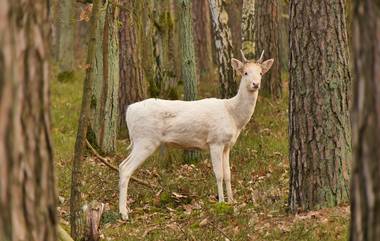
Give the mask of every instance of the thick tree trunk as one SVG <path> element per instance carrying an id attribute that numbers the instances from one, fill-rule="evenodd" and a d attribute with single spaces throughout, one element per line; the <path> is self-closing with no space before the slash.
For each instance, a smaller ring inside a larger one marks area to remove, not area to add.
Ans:
<path id="1" fill-rule="evenodd" d="M 144 74 L 148 84 L 148 92 L 151 97 L 158 97 L 168 99 L 178 99 L 178 94 L 176 89 L 180 73 L 177 62 L 175 61 L 179 59 L 178 37 L 176 32 L 175 5 L 175 0 L 166 0 L 160 1 L 148 0 L 144 0 L 140 6 L 136 11 L 143 14 L 138 14 L 140 23 L 139 26 L 143 26 L 140 31 L 140 38 L 143 46 L 142 50 Z"/>
<path id="2" fill-rule="evenodd" d="M 211 13 L 213 29 L 214 41 L 215 47 L 217 54 L 218 66 L 218 70 L 220 86 L 220 96 L 223 98 L 227 98 L 236 95 L 237 89 L 237 84 L 235 81 L 235 75 L 231 65 L 231 59 L 233 56 L 232 50 L 233 52 L 231 37 L 231 32 L 228 26 L 228 15 L 225 9 L 224 1 L 220 0 L 209 0 L 209 4 Z"/>
<path id="3" fill-rule="evenodd" d="M 245 55 L 248 59 L 254 59 L 255 55 L 255 4 L 255 0 L 244 0 L 243 2 L 242 11 L 241 32 L 242 50 L 244 51 Z"/>
<path id="4" fill-rule="evenodd" d="M 189 101 L 197 99 L 197 83 L 196 68 L 195 53 L 193 37 L 192 18 L 192 11 L 191 0 L 178 0 L 178 4 L 180 11 L 180 21 L 179 25 L 180 33 L 180 40 L 182 52 L 181 55 L 181 67 L 182 73 L 181 77 L 184 82 L 184 96 L 185 100 Z M 185 163 L 191 163 L 199 159 L 199 152 L 195 151 L 185 151 L 184 159 Z"/>
<path id="5" fill-rule="evenodd" d="M 210 76 L 212 76 L 214 70 L 214 66 L 212 52 L 212 31 L 210 15 L 210 11 L 208 3 L 208 0 L 199 0 L 197 1 L 192 1 L 192 5 L 193 29 L 194 43 L 196 47 L 195 50 L 196 50 L 197 68 L 199 79 L 200 82 L 205 81 L 210 81 Z"/>
<path id="6" fill-rule="evenodd" d="M 21 241 L 27 240 L 34 241 L 53 241 L 57 240 L 56 194 L 55 189 L 53 155 L 50 133 L 49 82 L 48 64 L 49 52 L 49 34 L 48 1 L 42 0 L 27 0 L 23 1 L 5 0 L 0 0 L 0 124 L 0 240 Z"/>
<path id="7" fill-rule="evenodd" d="M 141 4 L 141 2 L 135 2 L 128 0 L 122 0 L 121 4 L 123 7 L 120 13 L 120 21 L 122 25 L 119 32 L 120 51 L 119 55 L 120 71 L 119 105 L 119 133 L 125 133 L 126 127 L 125 115 L 128 105 L 141 100 L 145 99 L 146 95 L 144 76 L 140 51 L 141 47 L 141 43 L 138 37 L 138 20 L 137 13 L 138 15 L 136 4 Z"/>
<path id="8" fill-rule="evenodd" d="M 256 29 L 255 33 L 256 47 L 256 55 L 259 56 L 264 49 L 266 58 L 274 58 L 275 61 L 271 69 L 265 76 L 262 82 L 263 88 L 264 93 L 269 95 L 274 98 L 280 98 L 282 94 L 282 86 L 280 64 L 280 55 L 279 28 L 279 19 L 278 0 L 256 0 L 255 3 Z"/>
<path id="9" fill-rule="evenodd" d="M 380 234 L 380 218 L 379 214 L 380 206 L 380 151 L 379 147 L 380 139 L 380 45 L 380 5 L 372 1 L 355 0 L 355 6 L 354 27 L 353 31 L 354 37 L 354 52 L 355 72 L 356 76 L 353 87 L 354 93 L 352 122 L 353 120 L 353 132 L 354 160 L 352 173 L 351 226 L 351 235 L 350 240 L 357 241 L 370 241 L 379 240 Z"/>
<path id="10" fill-rule="evenodd" d="M 93 6 L 90 24 L 90 39 L 88 47 L 87 63 L 89 67 L 86 72 L 86 77 L 84 81 L 82 101 L 81 111 L 78 128 L 75 146 L 72 170 L 72 177 L 70 201 L 70 215 L 71 235 L 74 240 L 80 240 L 84 237 L 85 228 L 82 224 L 81 213 L 82 202 L 81 198 L 83 162 L 86 143 L 86 135 L 90 124 L 91 108 L 92 87 L 95 80 L 96 58 L 96 46 L 97 28 L 99 23 L 101 0 L 93 0 Z"/>
<path id="11" fill-rule="evenodd" d="M 290 46 L 289 121 L 290 173 L 289 207 L 293 211 L 315 209 L 328 206 L 334 206 L 342 202 L 348 201 L 351 158 L 351 134 L 349 108 L 351 79 L 348 62 L 347 41 L 344 7 L 343 1 L 337 0 L 308 2 L 303 0 L 291 0 L 290 5 Z"/>
<path id="12" fill-rule="evenodd" d="M 119 120 L 119 49 L 118 12 L 117 2 L 109 2 L 103 6 L 99 16 L 97 32 L 96 47 L 96 67 L 94 70 L 96 76 L 93 83 L 93 92 L 91 102 L 92 116 L 91 143 L 98 147 L 104 153 L 113 153 L 115 149 Z"/>
<path id="13" fill-rule="evenodd" d="M 75 14 L 74 5 L 74 0 L 62 0 L 58 2 L 58 6 L 57 11 L 58 9 L 57 38 L 57 42 L 56 46 L 58 51 L 57 54 L 57 59 L 61 73 L 72 73 L 74 66 L 74 33 L 75 19 L 74 12 Z"/>

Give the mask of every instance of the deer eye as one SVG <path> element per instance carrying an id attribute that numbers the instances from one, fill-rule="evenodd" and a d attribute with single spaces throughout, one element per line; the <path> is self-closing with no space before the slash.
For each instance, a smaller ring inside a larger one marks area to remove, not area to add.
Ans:
<path id="1" fill-rule="evenodd" d="M 261 77 L 263 75 L 261 71 L 260 73 Z"/>
<path id="2" fill-rule="evenodd" d="M 245 71 L 244 75 L 248 75 L 247 71 L 246 73 Z"/>

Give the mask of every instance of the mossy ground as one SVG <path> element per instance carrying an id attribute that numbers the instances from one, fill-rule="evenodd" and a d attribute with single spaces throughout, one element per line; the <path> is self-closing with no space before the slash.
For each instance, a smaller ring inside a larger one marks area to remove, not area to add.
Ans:
<path id="1" fill-rule="evenodd" d="M 84 199 L 88 202 L 96 200 L 109 204 L 109 208 L 103 215 L 102 232 L 105 240 L 223 240 L 227 237 L 232 240 L 347 240 L 348 232 L 349 208 L 345 206 L 295 215 L 287 213 L 288 176 L 287 95 L 280 100 L 275 101 L 260 96 L 253 118 L 241 135 L 231 153 L 232 181 L 236 204 L 218 204 L 216 197 L 216 184 L 207 152 L 203 154 L 203 160 L 193 165 L 185 165 L 182 161 L 182 150 L 159 150 L 136 172 L 135 176 L 160 186 L 163 190 L 153 190 L 132 181 L 129 187 L 129 205 L 132 210 L 129 222 L 123 222 L 119 219 L 117 207 L 118 199 L 118 174 L 96 161 L 89 154 L 84 165 Z M 75 73 L 70 81 L 60 82 L 55 79 L 52 83 L 52 112 L 53 134 L 58 192 L 60 197 L 59 211 L 62 222 L 66 224 L 68 220 L 71 173 L 71 165 L 81 101 L 83 73 Z M 119 141 L 116 155 L 112 157 L 116 166 L 126 155 L 127 140 Z M 217 89 L 216 84 L 208 84 L 200 87 L 203 96 L 215 95 Z"/>

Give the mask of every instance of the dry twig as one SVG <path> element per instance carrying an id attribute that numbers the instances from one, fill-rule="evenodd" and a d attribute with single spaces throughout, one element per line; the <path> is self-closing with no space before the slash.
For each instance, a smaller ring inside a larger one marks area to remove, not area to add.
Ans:
<path id="1" fill-rule="evenodd" d="M 86 143 L 88 147 L 93 153 L 97 158 L 98 160 L 107 166 L 112 170 L 118 172 L 119 172 L 118 168 L 111 164 L 109 159 L 105 157 L 102 157 L 89 142 L 86 138 Z M 157 189 L 157 185 L 153 185 L 140 179 L 135 177 L 131 177 L 131 181 L 132 180 L 140 184 L 148 187 L 152 189 Z"/>

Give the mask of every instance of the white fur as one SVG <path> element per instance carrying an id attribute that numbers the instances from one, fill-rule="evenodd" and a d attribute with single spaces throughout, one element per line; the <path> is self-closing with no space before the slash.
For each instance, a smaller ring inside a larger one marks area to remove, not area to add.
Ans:
<path id="1" fill-rule="evenodd" d="M 133 173 L 161 144 L 187 149 L 210 149 L 213 169 L 217 180 L 218 196 L 220 202 L 224 201 L 223 180 L 225 181 L 229 203 L 233 201 L 229 157 L 230 148 L 234 145 L 242 129 L 249 121 L 254 111 L 259 90 L 254 87 L 259 87 L 263 68 L 258 64 L 250 63 L 244 64 L 234 58 L 231 65 L 241 73 L 242 77 L 238 93 L 235 97 L 228 99 L 209 98 L 196 101 L 173 101 L 158 99 L 149 99 L 130 105 L 127 110 L 126 117 L 132 148 L 130 155 L 119 165 L 120 175 L 120 191 L 119 210 L 123 219 L 128 219 L 128 213 L 126 205 L 129 179 Z"/>

